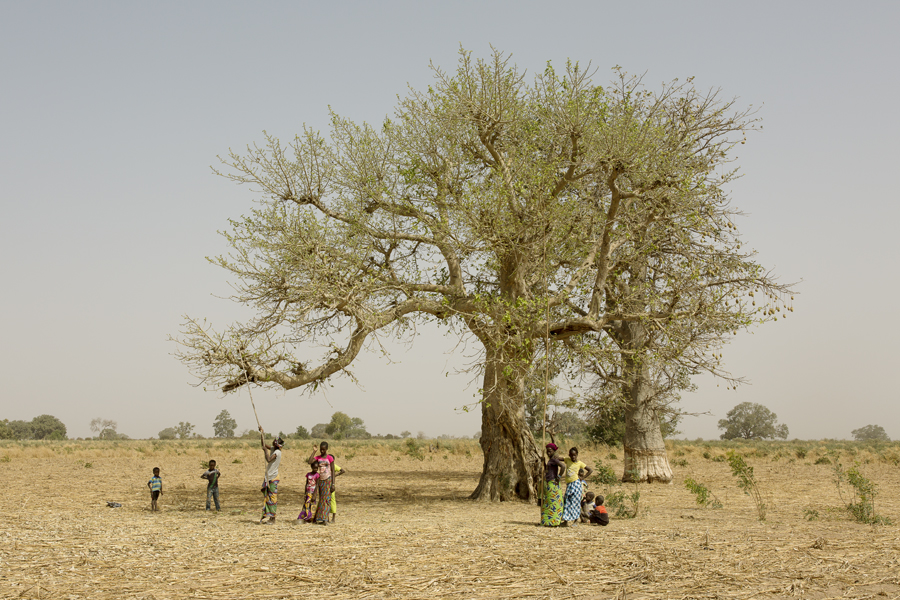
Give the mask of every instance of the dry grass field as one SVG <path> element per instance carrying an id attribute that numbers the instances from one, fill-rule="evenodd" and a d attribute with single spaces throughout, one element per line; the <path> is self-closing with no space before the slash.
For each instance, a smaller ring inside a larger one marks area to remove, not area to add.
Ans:
<path id="1" fill-rule="evenodd" d="M 753 501 L 738 488 L 727 464 L 713 460 L 726 452 L 720 443 L 670 442 L 670 460 L 677 461 L 674 485 L 641 485 L 640 515 L 634 519 L 614 518 L 608 527 L 541 528 L 538 507 L 521 503 L 477 504 L 465 500 L 476 484 L 482 459 L 475 442 L 452 442 L 418 460 L 405 454 L 403 445 L 334 443 L 332 451 L 349 473 L 338 480 L 338 523 L 326 527 L 294 524 L 302 502 L 303 463 L 313 444 L 290 439 L 282 465 L 278 523 L 272 527 L 257 525 L 263 498 L 258 490 L 264 468 L 260 450 L 250 442 L 182 441 L 0 443 L 0 598 L 108 599 L 393 598 L 819 598 L 899 598 L 900 587 L 900 444 L 870 448 L 837 442 L 845 467 L 858 459 L 862 473 L 878 485 L 877 511 L 895 525 L 873 526 L 856 523 L 842 509 L 828 464 L 814 464 L 827 450 L 825 442 L 790 442 L 740 447 L 768 496 L 768 520 L 758 522 Z M 202 461 L 217 458 L 221 471 L 222 513 L 206 513 Z M 681 483 L 687 476 L 706 484 L 725 506 L 720 509 L 700 508 Z M 600 458 L 621 476 L 621 450 L 582 445 L 582 459 L 590 465 Z M 161 466 L 164 490 L 159 513 L 150 513 L 146 483 L 154 466 Z M 122 508 L 107 508 L 106 501 L 120 501 Z M 801 443 L 807 451 L 801 459 L 796 451 Z"/>

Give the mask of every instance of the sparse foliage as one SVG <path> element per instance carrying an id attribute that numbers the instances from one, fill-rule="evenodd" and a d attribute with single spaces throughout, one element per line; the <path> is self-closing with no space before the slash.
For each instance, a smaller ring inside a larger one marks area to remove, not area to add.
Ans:
<path id="1" fill-rule="evenodd" d="M 752 498 L 756 507 L 757 515 L 759 521 L 766 521 L 767 508 L 760 485 L 755 477 L 753 467 L 748 465 L 742 455 L 730 449 L 726 454 L 726 459 L 732 471 L 733 476 L 737 479 L 739 488 Z"/>
<path id="2" fill-rule="evenodd" d="M 613 485 L 618 483 L 618 478 L 611 467 L 607 465 L 599 459 L 595 461 L 595 468 L 593 478 L 595 481 L 603 485 Z"/>
<path id="3" fill-rule="evenodd" d="M 90 428 L 99 438 L 104 430 L 110 429 L 115 432 L 117 428 L 117 423 L 115 420 L 103 419 L 98 417 L 91 420 L 90 424 Z"/>
<path id="4" fill-rule="evenodd" d="M 874 482 L 867 478 L 861 473 L 859 462 L 855 462 L 853 466 L 845 470 L 839 459 L 837 453 L 831 452 L 831 460 L 835 483 L 840 497 L 846 509 L 857 522 L 869 524 L 891 524 L 890 519 L 877 515 L 875 509 L 875 499 L 877 495 L 877 487 Z M 852 492 L 852 497 L 844 498 L 843 483 L 848 484 Z"/>
<path id="5" fill-rule="evenodd" d="M 745 439 L 770 439 L 774 438 L 787 439 L 789 432 L 786 424 L 777 424 L 777 415 L 761 404 L 746 402 L 737 405 L 726 414 L 726 418 L 718 421 L 718 428 L 726 430 L 719 437 L 726 440 L 738 438 Z"/>
<path id="6" fill-rule="evenodd" d="M 190 438 L 192 433 L 194 429 L 194 425 L 188 422 L 179 422 L 179 424 L 174 427 L 175 432 L 178 439 L 186 439 Z"/>
<path id="7" fill-rule="evenodd" d="M 698 505 L 708 508 L 722 508 L 722 504 L 714 494 L 709 489 L 705 484 L 698 482 L 691 478 L 684 479 L 685 488 L 693 494 Z"/>

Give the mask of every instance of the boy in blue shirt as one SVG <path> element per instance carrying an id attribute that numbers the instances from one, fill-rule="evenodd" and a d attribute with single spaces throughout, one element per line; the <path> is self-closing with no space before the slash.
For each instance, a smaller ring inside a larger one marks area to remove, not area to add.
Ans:
<path id="1" fill-rule="evenodd" d="M 155 467 L 153 470 L 153 477 L 149 480 L 147 484 L 151 494 L 151 511 L 158 511 L 158 499 L 162 494 L 162 482 L 159 475 L 160 471 L 159 467 Z"/>

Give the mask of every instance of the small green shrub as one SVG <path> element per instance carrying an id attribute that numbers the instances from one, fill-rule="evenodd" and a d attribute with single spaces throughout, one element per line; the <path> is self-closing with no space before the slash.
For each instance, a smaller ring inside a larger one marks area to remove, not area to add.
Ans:
<path id="1" fill-rule="evenodd" d="M 804 513 L 804 518 L 808 521 L 814 521 L 819 519 L 819 511 L 812 509 L 805 509 L 803 515 Z"/>
<path id="2" fill-rule="evenodd" d="M 232 464 L 242 464 L 242 460 L 238 458 L 235 458 L 232 462 Z"/>
<path id="3" fill-rule="evenodd" d="M 611 452 L 606 457 L 610 460 L 617 460 L 617 456 L 615 453 Z"/>
<path id="4" fill-rule="evenodd" d="M 684 482 L 686 489 L 695 495 L 695 499 L 698 505 L 710 508 L 722 508 L 722 504 L 714 494 L 709 490 L 707 486 L 690 478 L 684 479 Z"/>
<path id="5" fill-rule="evenodd" d="M 854 462 L 854 465 L 845 471 L 838 459 L 836 454 L 833 454 L 833 469 L 835 481 L 839 495 L 847 510 L 857 522 L 869 524 L 891 524 L 890 519 L 876 514 L 875 507 L 875 499 L 877 495 L 877 488 L 874 482 L 865 477 L 859 470 L 859 461 Z M 853 491 L 853 497 L 845 500 L 843 494 L 842 485 L 845 481 Z"/>
<path id="6" fill-rule="evenodd" d="M 84 468 L 91 468 L 93 467 L 93 463 L 91 462 L 85 462 L 84 464 Z"/>
<path id="7" fill-rule="evenodd" d="M 619 482 L 612 468 L 598 459 L 595 463 L 595 468 L 593 478 L 597 483 L 604 485 L 613 485 Z"/>
<path id="8" fill-rule="evenodd" d="M 683 459 L 677 459 L 672 461 L 672 465 L 683 467 L 687 467 L 689 463 L 688 462 L 687 460 L 682 458 Z"/>
<path id="9" fill-rule="evenodd" d="M 766 517 L 766 507 L 760 487 L 755 477 L 753 468 L 746 463 L 743 456 L 730 449 L 727 455 L 727 459 L 732 471 L 733 476 L 738 479 L 738 487 L 753 499 L 756 506 L 757 512 L 758 520 L 765 521 Z"/>
<path id="10" fill-rule="evenodd" d="M 616 499 L 616 516 L 632 519 L 636 519 L 641 508 L 640 471 L 636 470 L 630 470 L 625 473 L 628 479 L 630 479 L 634 485 L 634 490 L 630 494 L 622 490 L 617 491 L 612 494 Z"/>
<path id="11" fill-rule="evenodd" d="M 627 508 L 625 505 L 625 491 L 619 490 L 605 496 L 605 504 L 610 511 L 614 511 L 615 516 L 627 516 L 628 512 Z"/>
<path id="12" fill-rule="evenodd" d="M 831 460 L 827 457 L 826 456 L 822 456 L 818 458 L 814 461 L 815 466 L 816 465 L 824 465 L 831 464 Z"/>
<path id="13" fill-rule="evenodd" d="M 798 448 L 795 450 L 795 454 L 796 458 L 800 459 L 804 459 L 805 458 L 807 454 L 807 450 L 804 448 Z"/>
<path id="14" fill-rule="evenodd" d="M 415 439 L 409 438 L 405 440 L 406 447 L 405 454 L 417 460 L 424 461 L 425 457 L 423 453 L 421 448 Z"/>
<path id="15" fill-rule="evenodd" d="M 712 458 L 712 457 L 711 453 L 707 450 L 703 452 L 702 455 L 703 458 L 708 460 Z"/>

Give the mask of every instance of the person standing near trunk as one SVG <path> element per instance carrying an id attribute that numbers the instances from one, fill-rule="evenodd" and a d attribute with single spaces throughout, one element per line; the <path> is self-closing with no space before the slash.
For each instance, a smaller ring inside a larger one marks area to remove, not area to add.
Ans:
<path id="1" fill-rule="evenodd" d="M 266 445 L 265 440 L 265 432 L 260 425 L 259 430 L 261 434 L 261 444 L 264 454 L 266 462 L 265 480 L 261 490 L 265 497 L 265 502 L 262 516 L 260 520 L 260 524 L 274 524 L 277 510 L 277 490 L 279 481 L 278 476 L 278 471 L 282 455 L 282 448 L 285 442 L 280 438 L 273 438 L 271 446 Z"/>
<path id="2" fill-rule="evenodd" d="M 565 469 L 565 463 L 556 456 L 558 448 L 555 443 L 547 443 L 546 447 L 547 461 L 544 466 L 544 486 L 541 509 L 541 525 L 551 527 L 558 527 L 561 523 L 563 503 L 559 487 L 559 480 Z"/>

